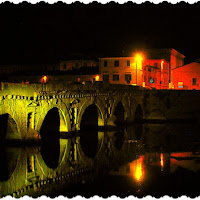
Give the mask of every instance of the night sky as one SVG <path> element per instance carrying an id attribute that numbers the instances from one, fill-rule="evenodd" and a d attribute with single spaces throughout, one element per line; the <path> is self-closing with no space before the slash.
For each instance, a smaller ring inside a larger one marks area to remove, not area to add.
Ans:
<path id="1" fill-rule="evenodd" d="M 91 56 L 95 57 L 106 56 L 131 56 L 135 50 L 139 50 L 143 48 L 173 48 L 180 52 L 186 56 L 185 62 L 188 63 L 200 58 L 200 33 L 199 29 L 200 21 L 200 3 L 191 5 L 183 2 L 174 5 L 166 2 L 157 5 L 152 3 L 136 4 L 132 2 L 126 3 L 121 5 L 113 2 L 106 4 L 90 3 L 89 5 L 76 2 L 68 5 L 61 2 L 54 4 L 46 4 L 43 2 L 36 4 L 21 3 L 16 5 L 7 2 L 0 5 L 0 64 L 15 64 L 52 63 L 75 56 L 80 56 L 84 57 Z"/>

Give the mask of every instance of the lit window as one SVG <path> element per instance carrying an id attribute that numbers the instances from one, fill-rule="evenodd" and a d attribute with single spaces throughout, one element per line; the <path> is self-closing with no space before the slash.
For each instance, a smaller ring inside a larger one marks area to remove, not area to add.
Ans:
<path id="1" fill-rule="evenodd" d="M 127 60 L 127 66 L 130 66 L 130 60 Z"/>
<path id="2" fill-rule="evenodd" d="M 104 67 L 107 67 L 107 61 L 104 61 Z"/>
<path id="3" fill-rule="evenodd" d="M 193 85 L 196 85 L 196 78 L 193 78 L 192 81 Z"/>
<path id="4" fill-rule="evenodd" d="M 183 88 L 183 82 L 178 82 L 178 88 Z"/>
<path id="5" fill-rule="evenodd" d="M 117 75 L 113 75 L 113 81 L 119 81 L 119 75 L 115 74 Z"/>
<path id="6" fill-rule="evenodd" d="M 119 60 L 115 60 L 114 62 L 114 66 L 117 67 L 119 66 Z"/>
<path id="7" fill-rule="evenodd" d="M 109 81 L 109 75 L 103 75 L 103 81 Z"/>

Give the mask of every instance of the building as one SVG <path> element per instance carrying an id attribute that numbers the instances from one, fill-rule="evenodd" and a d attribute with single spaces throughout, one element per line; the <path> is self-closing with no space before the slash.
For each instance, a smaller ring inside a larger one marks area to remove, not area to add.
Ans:
<path id="1" fill-rule="evenodd" d="M 102 77 L 103 81 L 108 81 L 112 84 L 122 84 L 142 86 L 147 88 L 166 89 L 171 88 L 171 69 L 173 69 L 184 64 L 184 60 L 185 56 L 173 49 L 150 49 L 143 52 L 139 54 L 135 54 L 134 56 L 130 57 L 113 57 L 99 58 L 100 73 Z"/>
<path id="2" fill-rule="evenodd" d="M 172 69 L 173 79 L 172 84 L 172 88 L 175 89 L 183 89 L 190 90 L 194 89 L 199 90 L 200 88 L 200 63 L 196 62 L 192 62 L 192 63 Z"/>
<path id="3" fill-rule="evenodd" d="M 19 74 L 33 74 L 43 72 L 45 73 L 50 72 L 55 72 L 59 70 L 58 64 L 27 64 L 22 65 L 18 64 L 19 65 L 0 65 L 0 75 L 7 75 L 14 74 L 12 75 Z"/>
<path id="4" fill-rule="evenodd" d="M 65 61 L 60 61 L 60 71 L 78 70 L 79 69 L 85 67 L 83 68 L 90 67 L 98 67 L 98 60 L 63 60 Z"/>

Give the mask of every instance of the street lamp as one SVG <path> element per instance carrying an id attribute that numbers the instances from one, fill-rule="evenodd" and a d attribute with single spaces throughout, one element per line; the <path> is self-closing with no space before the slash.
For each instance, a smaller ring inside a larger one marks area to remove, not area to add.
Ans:
<path id="1" fill-rule="evenodd" d="M 137 84 L 137 69 L 138 67 L 141 71 L 142 67 L 142 62 L 143 58 L 141 54 L 136 54 L 135 58 L 136 64 L 136 86 Z"/>

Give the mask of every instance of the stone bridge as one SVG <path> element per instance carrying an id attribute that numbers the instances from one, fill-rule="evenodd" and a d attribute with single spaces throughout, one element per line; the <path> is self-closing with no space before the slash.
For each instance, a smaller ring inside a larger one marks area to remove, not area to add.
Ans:
<path id="1" fill-rule="evenodd" d="M 168 90 L 164 91 L 151 90 L 147 90 L 137 87 L 122 85 L 112 85 L 101 82 L 95 82 L 94 84 L 88 83 L 83 84 L 79 83 L 69 84 L 60 83 L 52 84 L 27 84 L 5 83 L 1 83 L 0 98 L 0 138 L 2 142 L 5 139 L 31 140 L 35 139 L 37 140 L 41 138 L 42 132 L 47 131 L 57 131 L 65 133 L 75 131 L 91 125 L 106 126 L 112 126 L 118 123 L 130 123 L 134 121 L 143 119 L 146 120 L 187 119 L 195 119 L 199 117 L 199 104 L 200 96 L 199 91 L 172 91 Z"/>

